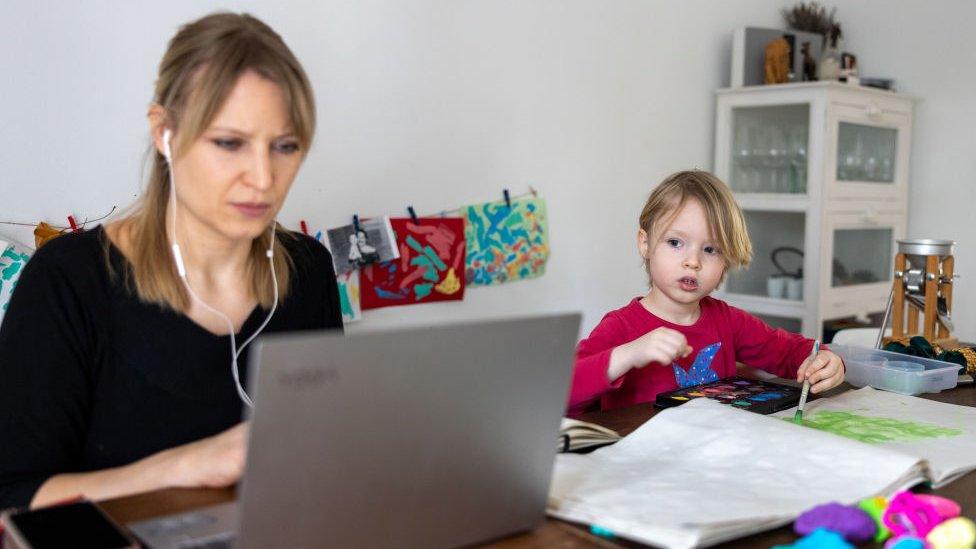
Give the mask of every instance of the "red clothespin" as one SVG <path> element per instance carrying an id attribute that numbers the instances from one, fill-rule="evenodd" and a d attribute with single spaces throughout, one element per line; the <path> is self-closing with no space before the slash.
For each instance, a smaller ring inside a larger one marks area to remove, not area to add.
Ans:
<path id="1" fill-rule="evenodd" d="M 72 232 L 77 232 L 80 230 L 79 229 L 73 216 L 69 215 L 67 218 L 68 221 Z"/>
<path id="2" fill-rule="evenodd" d="M 303 234 L 308 235 L 309 235 L 307 227 L 305 220 L 300 220 L 300 228 Z"/>

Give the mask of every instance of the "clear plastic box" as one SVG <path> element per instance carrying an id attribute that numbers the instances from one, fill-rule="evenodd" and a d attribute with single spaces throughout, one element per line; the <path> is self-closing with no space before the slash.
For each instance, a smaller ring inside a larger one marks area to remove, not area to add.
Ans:
<path id="1" fill-rule="evenodd" d="M 933 393 L 953 388 L 957 385 L 960 366 L 956 364 L 869 348 L 838 344 L 829 344 L 829 348 L 843 359 L 847 368 L 845 381 L 857 387 L 867 386 L 907 395 L 915 395 L 921 393 Z"/>

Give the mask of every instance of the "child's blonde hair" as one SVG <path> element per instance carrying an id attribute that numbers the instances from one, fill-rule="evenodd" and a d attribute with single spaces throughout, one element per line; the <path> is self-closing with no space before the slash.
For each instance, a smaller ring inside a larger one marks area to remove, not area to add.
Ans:
<path id="1" fill-rule="evenodd" d="M 639 217 L 639 226 L 647 233 L 649 242 L 656 240 L 656 232 L 665 229 L 685 204 L 690 200 L 696 200 L 705 211 L 709 231 L 719 249 L 726 268 L 743 268 L 748 266 L 752 257 L 752 247 L 742 212 L 731 191 L 725 183 L 709 172 L 698 170 L 675 172 L 661 182 L 651 193 Z M 645 260 L 645 269 L 649 266 Z"/>

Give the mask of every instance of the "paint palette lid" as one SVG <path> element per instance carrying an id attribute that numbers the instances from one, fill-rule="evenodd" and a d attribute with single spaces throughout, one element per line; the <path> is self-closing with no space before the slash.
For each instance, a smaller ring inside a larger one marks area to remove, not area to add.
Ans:
<path id="1" fill-rule="evenodd" d="M 847 369 L 845 381 L 856 387 L 869 386 L 880 389 L 907 395 L 914 395 L 922 393 L 932 393 L 954 388 L 958 382 L 959 365 L 952 363 L 864 347 L 836 344 L 830 344 L 829 348 L 843 359 Z"/>

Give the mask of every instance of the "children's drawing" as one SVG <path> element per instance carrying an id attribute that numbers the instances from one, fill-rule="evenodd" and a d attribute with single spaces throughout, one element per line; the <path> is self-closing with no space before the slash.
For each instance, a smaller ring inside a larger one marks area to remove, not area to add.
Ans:
<path id="1" fill-rule="evenodd" d="M 360 291 L 359 274 L 359 270 L 351 270 L 344 273 L 336 273 L 340 306 L 343 324 L 362 320 L 361 297 Z M 323 232 L 319 230 L 315 232 L 314 239 L 323 244 Z M 302 232 L 308 235 L 307 226 L 302 220 Z"/>
<path id="2" fill-rule="evenodd" d="M 337 276 L 340 303 L 343 323 L 358 321 L 362 319 L 361 298 L 359 274 L 359 270 L 354 270 Z"/>
<path id="3" fill-rule="evenodd" d="M 399 259 L 365 266 L 360 271 L 360 282 L 363 310 L 369 309 L 429 302 L 463 299 L 465 280 L 463 265 L 465 253 L 464 222 L 462 218 L 420 218 L 415 224 L 411 218 L 392 218 L 391 223 L 396 237 Z"/>
<path id="4" fill-rule="evenodd" d="M 958 436 L 964 432 L 959 429 L 947 428 L 932 424 L 901 420 L 883 417 L 873 417 L 860 415 L 850 412 L 821 410 L 801 421 L 804 426 L 829 432 L 866 443 L 879 443 L 888 441 L 951 437 Z"/>
<path id="5" fill-rule="evenodd" d="M 30 256 L 30 250 L 23 246 L 2 240 L 0 240 L 0 321 L 1 323 L 6 311 L 15 286 L 20 275 Z"/>
<path id="6" fill-rule="evenodd" d="M 721 342 L 717 342 L 702 349 L 697 355 L 691 367 L 687 372 L 680 366 L 676 363 L 672 363 L 672 366 L 678 386 L 683 388 L 715 381 L 719 379 L 718 374 L 709 367 L 721 346 Z"/>
<path id="7" fill-rule="evenodd" d="M 466 277 L 468 285 L 492 285 L 544 275 L 545 265 L 549 255 L 548 229 L 545 202 L 539 198 L 513 200 L 510 207 L 507 203 L 491 202 L 463 207 L 465 219 L 465 238 L 467 242 Z"/>

